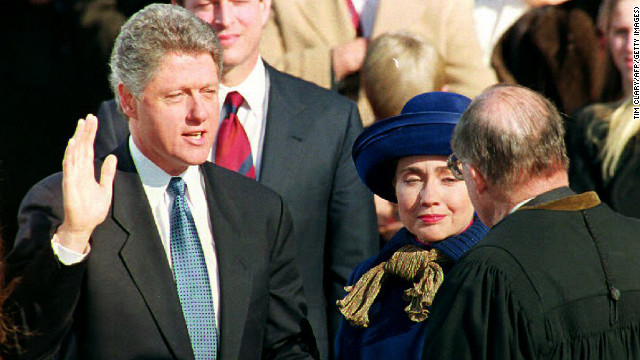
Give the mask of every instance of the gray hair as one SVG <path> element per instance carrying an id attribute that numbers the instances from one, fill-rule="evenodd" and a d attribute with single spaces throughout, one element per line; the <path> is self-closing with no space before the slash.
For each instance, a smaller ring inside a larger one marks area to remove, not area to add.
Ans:
<path id="1" fill-rule="evenodd" d="M 473 165 L 486 177 L 489 182 L 509 192 L 520 182 L 525 182 L 537 176 L 542 176 L 558 171 L 567 171 L 569 162 L 564 145 L 564 128 L 561 116 L 555 106 L 543 96 L 523 86 L 498 84 L 488 88 L 476 98 L 462 116 L 454 131 L 452 139 L 452 148 L 460 160 Z"/>
<path id="2" fill-rule="evenodd" d="M 110 81 L 119 109 L 121 106 L 118 91 L 119 84 L 123 84 L 135 97 L 140 98 L 144 90 L 155 74 L 161 61 L 165 55 L 172 52 L 186 54 L 196 54 L 209 53 L 217 65 L 219 77 L 222 70 L 222 51 L 214 30 L 206 23 L 187 10 L 179 6 L 164 4 L 151 4 L 135 14 L 123 25 L 115 42 L 111 57 L 110 64 L 111 70 Z"/>

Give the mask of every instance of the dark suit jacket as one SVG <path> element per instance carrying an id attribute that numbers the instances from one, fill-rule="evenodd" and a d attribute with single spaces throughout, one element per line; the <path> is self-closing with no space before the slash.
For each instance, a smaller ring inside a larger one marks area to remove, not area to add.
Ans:
<path id="1" fill-rule="evenodd" d="M 298 252 L 298 263 L 303 276 L 306 299 L 309 305 L 309 316 L 323 359 L 329 354 L 340 318 L 334 302 L 344 295 L 343 288 L 351 272 L 359 263 L 377 252 L 378 236 L 371 194 L 360 181 L 351 158 L 351 147 L 362 128 L 357 108 L 354 103 L 336 94 L 305 81 L 280 72 L 266 65 L 270 83 L 268 106 L 260 181 L 281 195 L 291 211 Z M 122 139 L 117 134 L 127 134 L 126 121 L 116 109 L 115 101 L 103 103 L 98 114 L 99 126 L 96 142 L 96 153 L 108 151 Z"/>
<path id="2" fill-rule="evenodd" d="M 63 359 L 194 359 L 171 270 L 140 180 L 125 142 L 115 153 L 119 160 L 114 185 L 112 206 L 106 220 L 92 233 L 90 255 L 86 261 L 70 266 L 60 264 L 50 247 L 50 238 L 62 219 L 61 174 L 53 175 L 34 186 L 24 199 L 19 216 L 20 227 L 14 250 L 9 255 L 9 278 L 24 275 L 5 308 L 34 335 L 23 336 L 21 340 L 27 351 L 21 358 L 48 358 L 60 351 Z M 207 185 L 206 192 L 219 267 L 220 289 L 220 320 L 219 359 L 312 358 L 306 351 L 314 352 L 313 336 L 306 321 L 301 277 L 295 264 L 290 215 L 279 196 L 261 185 L 210 163 L 200 166 Z"/>

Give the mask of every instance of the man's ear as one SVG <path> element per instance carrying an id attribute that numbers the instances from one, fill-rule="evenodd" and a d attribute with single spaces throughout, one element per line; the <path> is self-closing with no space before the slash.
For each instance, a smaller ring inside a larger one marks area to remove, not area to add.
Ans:
<path id="1" fill-rule="evenodd" d="M 474 183 L 474 187 L 479 196 L 480 195 L 481 195 L 488 191 L 488 185 L 485 176 L 475 167 L 471 165 L 468 166 L 468 167 L 471 178 L 471 179 Z"/>
<path id="2" fill-rule="evenodd" d="M 123 84 L 118 84 L 118 93 L 120 100 L 121 107 L 126 116 L 130 119 L 132 118 L 137 119 L 137 102 L 136 104 L 137 99 L 135 97 Z"/>
<path id="3" fill-rule="evenodd" d="M 271 0 L 261 0 L 262 12 L 262 27 L 264 28 L 267 23 L 269 19 L 271 7 Z"/>

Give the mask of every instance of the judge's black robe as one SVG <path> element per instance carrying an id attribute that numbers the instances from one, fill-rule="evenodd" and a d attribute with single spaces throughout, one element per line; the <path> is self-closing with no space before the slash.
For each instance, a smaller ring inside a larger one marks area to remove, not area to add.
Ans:
<path id="1" fill-rule="evenodd" d="M 619 215 L 600 202 L 594 192 L 573 196 L 568 188 L 561 188 L 539 196 L 494 226 L 482 242 L 467 253 L 447 276 L 434 301 L 431 317 L 427 326 L 423 359 L 640 359 L 640 221 Z M 618 301 L 611 295 L 617 291 Z"/>

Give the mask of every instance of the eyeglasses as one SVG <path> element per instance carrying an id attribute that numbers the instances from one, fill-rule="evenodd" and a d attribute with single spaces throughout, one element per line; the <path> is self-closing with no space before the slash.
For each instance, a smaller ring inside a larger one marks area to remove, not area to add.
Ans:
<path id="1" fill-rule="evenodd" d="M 456 154 L 452 153 L 447 159 L 447 166 L 448 168 L 451 172 L 454 177 L 459 180 L 464 180 L 464 179 L 462 171 L 462 162 L 457 158 Z"/>

